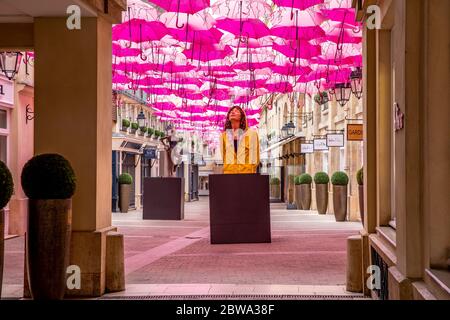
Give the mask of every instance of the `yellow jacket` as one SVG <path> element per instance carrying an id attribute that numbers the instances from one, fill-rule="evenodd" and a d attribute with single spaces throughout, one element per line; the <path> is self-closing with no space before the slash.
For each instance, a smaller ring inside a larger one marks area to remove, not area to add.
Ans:
<path id="1" fill-rule="evenodd" d="M 244 174 L 255 173 L 257 172 L 257 168 L 260 162 L 260 151 L 259 138 L 257 132 L 251 129 L 247 129 L 246 131 L 239 130 L 238 139 L 238 146 L 237 153 L 235 152 L 233 134 L 232 130 L 228 130 L 222 133 L 220 144 L 223 163 L 223 168 L 224 174 Z"/>

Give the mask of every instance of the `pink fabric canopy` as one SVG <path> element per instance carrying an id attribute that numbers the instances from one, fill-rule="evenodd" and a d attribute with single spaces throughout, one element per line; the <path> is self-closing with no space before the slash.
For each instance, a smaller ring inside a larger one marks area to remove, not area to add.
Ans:
<path id="1" fill-rule="evenodd" d="M 261 108 L 258 102 L 260 97 L 269 94 L 315 93 L 319 90 L 329 90 L 339 83 L 348 82 L 352 71 L 362 66 L 362 37 L 359 24 L 355 20 L 355 13 L 351 6 L 351 0 L 213 0 L 152 0 L 148 1 L 130 0 L 129 9 L 123 16 L 123 23 L 113 26 L 113 85 L 116 90 L 143 90 L 147 95 L 147 101 L 157 111 L 156 116 L 174 123 L 181 129 L 208 132 L 221 131 L 229 106 L 240 105 L 245 109 L 251 126 L 258 125 Z"/>

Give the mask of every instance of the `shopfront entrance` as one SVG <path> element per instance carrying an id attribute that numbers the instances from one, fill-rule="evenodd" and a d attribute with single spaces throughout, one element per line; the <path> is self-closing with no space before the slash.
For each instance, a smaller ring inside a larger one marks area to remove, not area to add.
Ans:
<path id="1" fill-rule="evenodd" d="M 129 153 L 123 153 L 122 172 L 123 173 L 127 173 L 131 175 L 133 179 L 133 183 L 131 185 L 130 205 L 133 209 L 136 205 L 135 198 L 136 187 L 135 180 L 136 182 L 135 167 L 136 155 Z"/>

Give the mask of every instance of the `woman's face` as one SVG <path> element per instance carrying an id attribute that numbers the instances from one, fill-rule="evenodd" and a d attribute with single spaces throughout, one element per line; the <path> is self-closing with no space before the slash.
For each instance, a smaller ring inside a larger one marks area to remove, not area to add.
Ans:
<path id="1" fill-rule="evenodd" d="M 241 117 L 241 113 L 237 108 L 233 108 L 235 109 L 232 109 L 229 115 L 229 120 L 232 121 L 240 121 L 242 116 Z"/>

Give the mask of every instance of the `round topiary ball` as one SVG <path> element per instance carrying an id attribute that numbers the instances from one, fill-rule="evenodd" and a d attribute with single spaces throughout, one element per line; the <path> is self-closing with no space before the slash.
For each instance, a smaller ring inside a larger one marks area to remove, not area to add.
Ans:
<path id="1" fill-rule="evenodd" d="M 58 154 L 42 154 L 34 157 L 27 162 L 23 169 L 21 177 L 22 188 L 29 199 L 38 199 L 42 200 L 51 199 L 70 199 L 74 194 L 76 187 L 76 181 L 75 174 L 68 160 Z"/>
<path id="2" fill-rule="evenodd" d="M 314 180 L 315 184 L 328 184 L 330 179 L 329 178 L 328 174 L 324 172 L 317 172 L 314 177 Z"/>
<path id="3" fill-rule="evenodd" d="M 296 177 L 295 182 L 296 185 L 310 184 L 312 183 L 312 179 L 311 175 L 305 173 L 298 176 Z"/>
<path id="4" fill-rule="evenodd" d="M 335 172 L 332 176 L 331 181 L 333 185 L 337 185 L 344 186 L 348 185 L 349 180 L 348 176 L 345 172 L 339 171 L 337 172 Z"/>
<path id="5" fill-rule="evenodd" d="M 362 185 L 364 184 L 363 175 L 363 168 L 362 168 L 359 170 L 358 171 L 356 176 L 358 185 Z"/>
<path id="6" fill-rule="evenodd" d="M 13 193 L 14 187 L 13 181 L 11 173 L 5 164 L 1 160 L 0 162 L 0 191 L 1 189 L 0 196 L 0 210 L 4 208 L 6 206 L 10 199 Z"/>
<path id="7" fill-rule="evenodd" d="M 133 180 L 132 176 L 131 175 L 127 173 L 124 173 L 120 175 L 118 179 L 119 180 L 119 184 L 128 184 L 128 185 L 132 184 Z"/>

